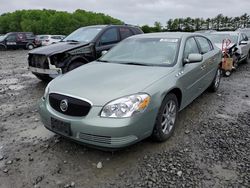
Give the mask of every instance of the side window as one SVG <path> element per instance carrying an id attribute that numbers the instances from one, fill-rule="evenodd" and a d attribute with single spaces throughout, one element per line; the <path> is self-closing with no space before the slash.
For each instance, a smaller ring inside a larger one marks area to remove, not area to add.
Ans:
<path id="1" fill-rule="evenodd" d="M 202 37 L 196 37 L 197 40 L 199 44 L 201 49 L 201 53 L 204 54 L 212 50 L 212 47 L 210 43 L 206 38 Z"/>
<path id="2" fill-rule="evenodd" d="M 200 53 L 196 42 L 194 38 L 193 37 L 188 39 L 187 39 L 184 50 L 184 54 L 183 55 L 184 59 L 188 58 L 188 55 L 194 53 Z"/>
<path id="3" fill-rule="evenodd" d="M 53 36 L 50 38 L 55 39 L 57 39 L 58 40 L 62 38 L 59 36 Z"/>
<path id="4" fill-rule="evenodd" d="M 100 42 L 101 45 L 106 45 L 113 44 L 117 42 L 118 42 L 118 35 L 117 30 L 116 28 L 113 28 L 109 29 L 105 32 L 104 33 L 101 37 Z"/>
<path id="5" fill-rule="evenodd" d="M 243 35 L 243 39 L 244 41 L 248 41 L 248 39 L 247 35 L 243 34 L 241 35 Z"/>
<path id="6" fill-rule="evenodd" d="M 133 35 L 133 34 L 130 30 L 129 28 L 120 28 L 119 31 L 120 29 L 121 39 L 122 40 L 129 37 Z"/>
<path id="7" fill-rule="evenodd" d="M 240 34 L 240 39 L 239 40 L 240 42 L 243 41 L 243 36 L 244 35 Z"/>
<path id="8" fill-rule="evenodd" d="M 9 35 L 6 40 L 9 42 L 16 42 L 16 35 L 12 35 L 14 34 L 10 35 Z"/>

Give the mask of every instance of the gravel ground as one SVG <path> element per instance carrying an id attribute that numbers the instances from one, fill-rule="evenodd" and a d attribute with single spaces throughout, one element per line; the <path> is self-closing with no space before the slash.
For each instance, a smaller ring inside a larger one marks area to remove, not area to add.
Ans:
<path id="1" fill-rule="evenodd" d="M 8 51 L 0 53 L 0 188 L 13 188 L 46 187 L 50 188 L 61 187 L 91 187 L 95 188 L 104 187 L 206 187 L 226 187 L 239 188 L 250 187 L 250 85 L 250 65 L 242 64 L 237 71 L 231 77 L 222 79 L 221 86 L 217 93 L 206 92 L 180 113 L 175 133 L 166 143 L 156 143 L 148 139 L 123 150 L 114 152 L 107 152 L 89 148 L 60 137 L 46 130 L 41 123 L 37 111 L 37 102 L 42 95 L 46 84 L 41 82 L 27 70 L 27 64 L 26 59 L 27 51 Z"/>

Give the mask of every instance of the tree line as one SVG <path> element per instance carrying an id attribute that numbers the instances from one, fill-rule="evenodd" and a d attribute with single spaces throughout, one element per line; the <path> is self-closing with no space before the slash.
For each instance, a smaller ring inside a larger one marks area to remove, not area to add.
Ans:
<path id="1" fill-rule="evenodd" d="M 5 13 L 0 16 L 0 33 L 4 34 L 5 33 L 16 31 L 32 32 L 36 34 L 62 34 L 67 35 L 73 31 L 80 27 L 91 25 L 106 24 L 124 24 L 124 22 L 120 20 L 104 14 L 102 13 L 96 13 L 79 9 L 72 13 L 61 11 L 42 9 L 44 10 L 18 10 L 14 12 L 10 13 Z M 201 18 L 190 18 L 192 17 L 170 19 L 167 21 L 165 27 L 159 22 L 155 21 L 154 26 L 144 25 L 141 28 L 145 33 L 167 31 L 177 31 L 192 32 L 198 30 L 236 30 L 237 28 L 250 26 L 250 16 L 246 13 L 242 15 L 235 17 L 230 17 L 220 14 L 213 18 L 209 18 L 205 19 Z"/>
<path id="2" fill-rule="evenodd" d="M 70 33 L 80 27 L 91 25 L 104 24 L 122 24 L 124 23 L 120 20 L 104 14 L 91 12 L 79 9 L 72 13 L 62 11 L 48 10 L 45 9 L 41 10 L 18 10 L 14 12 L 10 13 L 5 13 L 0 16 L 0 33 L 4 34 L 10 32 L 32 32 L 36 34 L 62 34 L 66 35 Z"/>
<path id="3" fill-rule="evenodd" d="M 156 21 L 153 26 L 144 25 L 142 26 L 142 30 L 146 33 L 154 32 L 169 31 L 178 31 L 191 32 L 199 30 L 215 30 L 219 31 L 228 30 L 235 30 L 239 28 L 244 27 L 250 26 L 250 16 L 246 13 L 240 16 L 234 17 L 223 16 L 225 15 L 221 14 L 220 14 L 213 18 L 209 18 L 205 19 L 201 18 L 190 18 L 192 17 L 180 18 L 170 19 L 166 22 L 166 26 L 164 27 L 161 23 Z"/>

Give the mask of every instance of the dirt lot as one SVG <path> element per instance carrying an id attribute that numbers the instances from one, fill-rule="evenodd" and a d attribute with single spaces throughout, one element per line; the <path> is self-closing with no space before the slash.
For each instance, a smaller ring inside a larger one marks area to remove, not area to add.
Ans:
<path id="1" fill-rule="evenodd" d="M 218 93 L 212 93 L 206 92 L 180 113 L 177 128 L 173 137 L 165 143 L 155 143 L 148 139 L 121 151 L 109 152 L 88 148 L 57 136 L 45 129 L 41 123 L 37 111 L 37 102 L 43 94 L 46 84 L 41 82 L 27 70 L 27 64 L 26 59 L 27 51 L 9 51 L 0 53 L 0 188 L 39 187 L 43 188 L 70 187 L 190 187 L 250 187 L 250 77 L 250 64 L 241 65 L 238 71 L 229 78 L 223 78 Z M 97 168 L 97 163 L 99 167 L 102 162 L 102 168 Z"/>

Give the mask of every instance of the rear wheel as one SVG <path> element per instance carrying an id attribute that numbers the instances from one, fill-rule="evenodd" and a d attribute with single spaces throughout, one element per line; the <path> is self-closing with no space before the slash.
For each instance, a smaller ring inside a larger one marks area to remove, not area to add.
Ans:
<path id="1" fill-rule="evenodd" d="M 27 47 L 28 50 L 30 50 L 34 49 L 34 45 L 32 44 L 28 44 Z"/>
<path id="2" fill-rule="evenodd" d="M 172 135 L 175 128 L 177 118 L 179 109 L 178 102 L 176 95 L 169 93 L 164 99 L 161 106 L 156 119 L 155 125 L 152 136 L 157 141 L 161 142 L 166 140 Z"/>
<path id="3" fill-rule="evenodd" d="M 216 74 L 210 86 L 209 85 L 209 90 L 212 92 L 216 92 L 218 89 L 220 84 L 221 76 L 221 70 L 218 68 L 216 72 Z"/>

